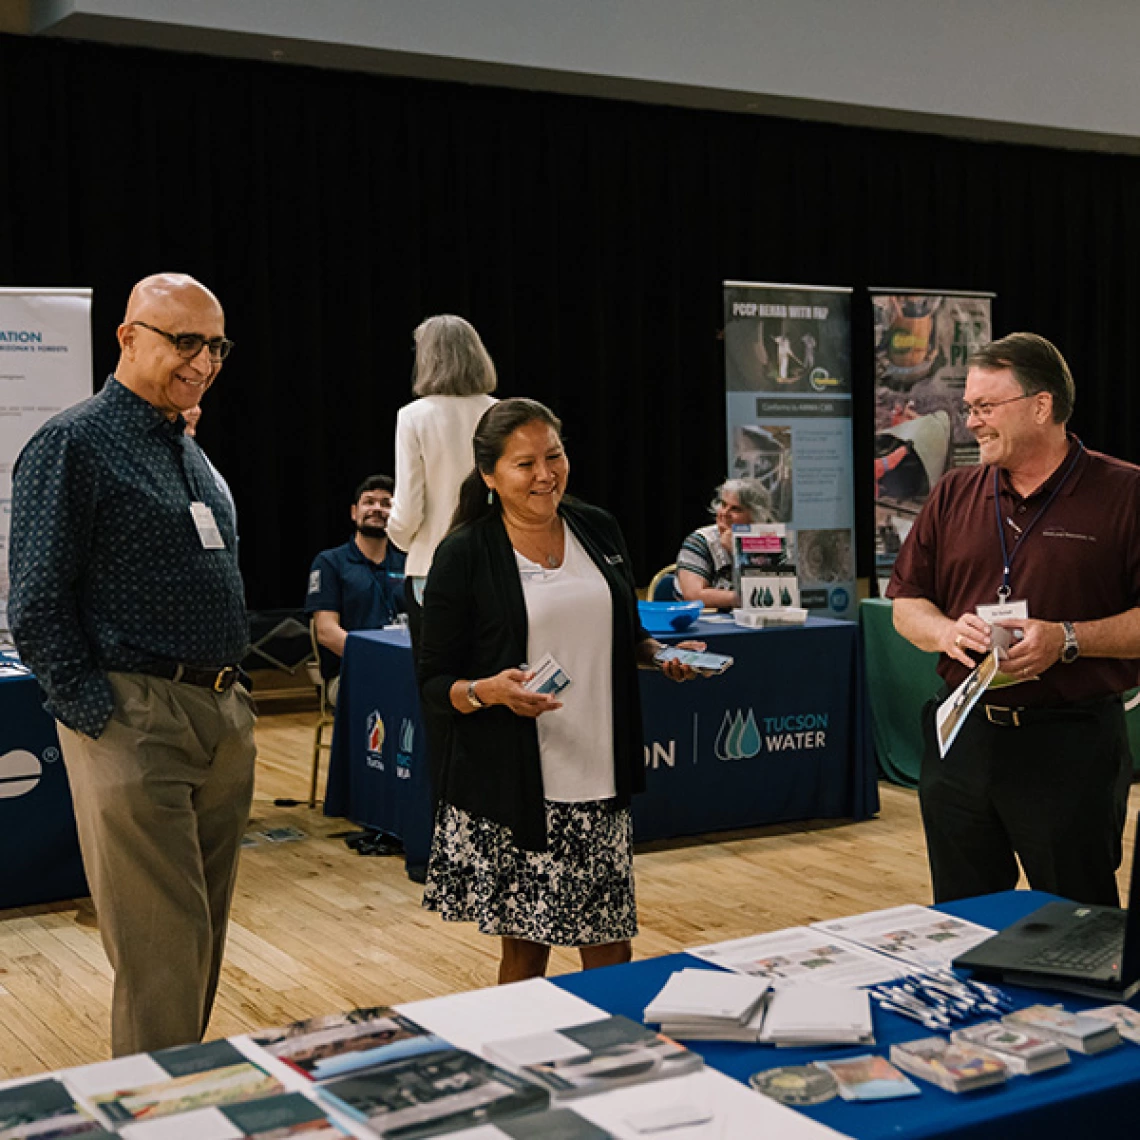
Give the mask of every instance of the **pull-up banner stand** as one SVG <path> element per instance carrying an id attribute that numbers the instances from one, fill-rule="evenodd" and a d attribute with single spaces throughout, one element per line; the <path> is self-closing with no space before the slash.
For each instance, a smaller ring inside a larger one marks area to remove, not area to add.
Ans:
<path id="1" fill-rule="evenodd" d="M 979 450 L 961 412 L 969 355 L 992 339 L 992 293 L 889 289 L 872 289 L 871 296 L 874 320 L 875 426 L 874 468 L 875 486 L 875 554 L 879 593 L 883 594 L 900 547 L 935 483 L 947 469 L 978 463 Z"/>
<path id="2" fill-rule="evenodd" d="M 8 547 L 11 515 L 12 468 L 18 455 L 31 436 L 54 414 L 92 394 L 91 304 L 92 290 L 87 288 L 0 288 L 0 639 L 7 637 Z"/>
<path id="3" fill-rule="evenodd" d="M 728 281 L 724 282 L 728 476 L 758 480 L 767 493 L 772 518 L 755 520 L 785 523 L 794 542 L 801 605 L 822 616 L 852 618 L 856 612 L 850 321 L 851 289 Z"/>

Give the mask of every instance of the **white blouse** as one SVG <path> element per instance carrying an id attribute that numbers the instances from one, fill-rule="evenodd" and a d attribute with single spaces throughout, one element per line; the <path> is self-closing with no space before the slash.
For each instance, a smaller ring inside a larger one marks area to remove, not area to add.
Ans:
<path id="1" fill-rule="evenodd" d="M 612 798 L 616 793 L 613 744 L 612 671 L 613 611 L 610 590 L 602 574 L 567 526 L 563 566 L 550 571 L 516 552 L 528 621 L 528 662 L 532 667 L 549 651 L 572 681 L 558 696 L 564 707 L 536 719 L 545 799 L 560 802 L 583 802 Z"/>
<path id="2" fill-rule="evenodd" d="M 391 541 L 408 555 L 405 572 L 410 578 L 427 576 L 436 546 L 446 534 L 458 501 L 459 486 L 474 467 L 472 436 L 479 419 L 495 401 L 490 395 L 456 396 L 426 396 L 402 408 L 397 414 L 395 489 L 392 510 L 387 529 Z"/>

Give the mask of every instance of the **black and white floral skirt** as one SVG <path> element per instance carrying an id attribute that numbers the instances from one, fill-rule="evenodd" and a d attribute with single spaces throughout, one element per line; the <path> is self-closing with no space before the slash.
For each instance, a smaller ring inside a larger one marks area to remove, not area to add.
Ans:
<path id="1" fill-rule="evenodd" d="M 448 804 L 441 805 L 437 815 L 423 904 L 449 921 L 474 921 L 484 934 L 512 937 L 546 945 L 579 947 L 632 939 L 638 931 L 632 869 L 632 817 L 629 809 L 614 809 L 611 802 L 565 803 L 545 801 L 549 850 L 535 853 L 517 847 L 508 828 Z"/>

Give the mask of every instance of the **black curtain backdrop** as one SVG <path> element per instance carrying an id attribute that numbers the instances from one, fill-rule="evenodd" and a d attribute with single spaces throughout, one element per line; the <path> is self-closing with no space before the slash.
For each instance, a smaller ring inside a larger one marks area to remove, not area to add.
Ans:
<path id="1" fill-rule="evenodd" d="M 219 294 L 236 348 L 207 399 L 199 439 L 234 488 L 250 606 L 258 609 L 300 605 L 312 554 L 347 537 L 350 491 L 366 473 L 392 470 L 395 411 L 410 398 L 411 330 L 430 313 L 459 312 L 479 328 L 500 370 L 500 395 L 527 394 L 549 403 L 565 420 L 575 494 L 613 510 L 625 529 L 640 582 L 673 558 L 683 534 L 708 520 L 703 508 L 726 467 L 721 287 L 724 278 L 855 286 L 856 474 L 861 575 L 871 572 L 870 317 L 866 285 L 996 290 L 995 334 L 1027 328 L 1055 340 L 1072 364 L 1079 392 L 1074 428 L 1090 446 L 1140 460 L 1140 422 L 1135 384 L 1140 158 L 948 140 L 944 138 L 46 40 L 0 36 L 0 284 L 93 286 L 97 382 L 115 366 L 115 332 L 132 282 L 159 269 L 191 272 Z"/>

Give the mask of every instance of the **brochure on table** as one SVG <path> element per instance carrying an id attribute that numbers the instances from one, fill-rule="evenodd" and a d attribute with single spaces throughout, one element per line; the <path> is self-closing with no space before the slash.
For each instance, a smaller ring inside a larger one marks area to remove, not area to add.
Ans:
<path id="1" fill-rule="evenodd" d="M 937 970 L 948 968 L 954 958 L 993 936 L 993 930 L 930 908 L 914 905 L 905 905 L 860 915 L 814 923 L 813 929 L 900 959 L 911 965 Z"/>
<path id="2" fill-rule="evenodd" d="M 904 965 L 883 955 L 808 927 L 797 927 L 785 930 L 698 947 L 689 951 L 695 957 L 733 971 L 767 979 L 775 989 L 803 983 L 819 983 L 836 986 L 860 987 L 877 984 L 904 976 L 908 971 Z"/>

